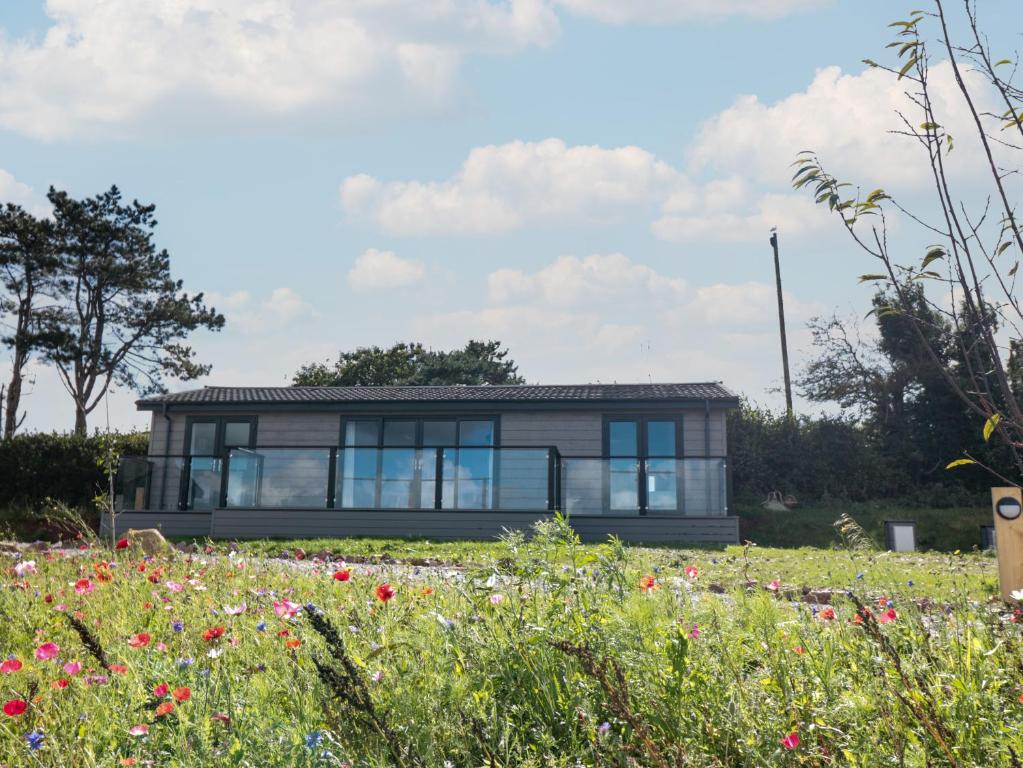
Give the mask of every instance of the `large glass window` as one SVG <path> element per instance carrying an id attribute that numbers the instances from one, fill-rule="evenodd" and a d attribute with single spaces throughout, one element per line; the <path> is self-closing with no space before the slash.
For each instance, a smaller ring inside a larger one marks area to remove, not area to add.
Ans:
<path id="1" fill-rule="evenodd" d="M 493 509 L 495 497 L 494 447 L 496 440 L 496 424 L 494 419 L 467 419 L 355 419 L 345 420 L 343 445 L 337 476 L 339 505 L 346 508 L 418 509 Z"/>
<path id="2" fill-rule="evenodd" d="M 194 510 L 212 510 L 222 505 L 224 491 L 223 457 L 230 450 L 237 447 L 248 448 L 254 446 L 256 417 L 203 417 L 189 420 L 186 427 L 185 449 L 187 456 L 179 499 L 180 508 Z M 235 474 L 240 478 L 246 467 L 240 467 Z M 251 481 L 253 477 L 246 477 L 245 481 Z"/>

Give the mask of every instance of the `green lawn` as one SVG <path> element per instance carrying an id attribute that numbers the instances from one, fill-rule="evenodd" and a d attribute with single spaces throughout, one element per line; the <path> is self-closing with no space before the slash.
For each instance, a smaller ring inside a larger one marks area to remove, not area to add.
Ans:
<path id="1" fill-rule="evenodd" d="M 296 561 L 295 542 L 252 542 L 229 554 L 227 542 L 146 560 L 135 551 L 92 548 L 74 555 L 35 553 L 32 566 L 5 556 L 0 565 L 0 729 L 0 764 L 7 766 L 273 766 L 574 768 L 580 766 L 1010 766 L 1023 751 L 1023 676 L 1019 663 L 1023 627 L 997 599 L 993 558 L 980 553 L 899 555 L 862 550 L 750 547 L 690 549 L 580 545 L 563 527 L 547 523 L 528 540 L 440 543 L 359 539 L 301 543 L 307 554 Z M 352 570 L 313 559 L 318 546 L 349 558 L 457 561 L 462 567 L 362 563 Z"/>

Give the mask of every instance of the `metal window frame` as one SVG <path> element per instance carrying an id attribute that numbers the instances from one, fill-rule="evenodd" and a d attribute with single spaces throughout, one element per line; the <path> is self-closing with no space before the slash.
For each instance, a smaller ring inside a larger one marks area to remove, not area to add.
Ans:
<path id="1" fill-rule="evenodd" d="M 235 423 L 246 423 L 250 425 L 248 446 L 232 446 L 252 449 L 256 448 L 259 414 L 234 415 L 216 414 L 207 415 L 193 414 L 186 416 L 182 455 L 187 459 L 181 476 L 178 500 L 178 508 L 182 511 L 188 511 L 192 509 L 188 494 L 192 470 L 192 458 L 213 458 L 221 462 L 220 469 L 221 474 L 219 494 L 216 507 L 226 507 L 227 481 L 229 469 L 229 449 L 225 444 L 226 423 L 230 422 Z M 207 424 L 211 423 L 215 425 L 214 451 L 212 455 L 190 453 L 194 425 L 198 423 Z"/>

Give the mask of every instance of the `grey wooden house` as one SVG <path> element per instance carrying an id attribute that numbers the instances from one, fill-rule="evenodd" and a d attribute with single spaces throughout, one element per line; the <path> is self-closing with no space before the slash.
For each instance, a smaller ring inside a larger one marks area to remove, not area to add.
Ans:
<path id="1" fill-rule="evenodd" d="M 738 404 L 736 396 L 719 383 L 669 384 L 548 386 L 211 387 L 139 400 L 138 408 L 153 413 L 148 456 L 123 459 L 117 483 L 118 528 L 160 527 L 166 535 L 227 537 L 418 536 L 437 538 L 493 537 L 505 529 L 522 529 L 560 509 L 584 539 L 602 539 L 612 533 L 632 541 L 737 542 L 737 518 L 729 514 L 726 412 Z"/>

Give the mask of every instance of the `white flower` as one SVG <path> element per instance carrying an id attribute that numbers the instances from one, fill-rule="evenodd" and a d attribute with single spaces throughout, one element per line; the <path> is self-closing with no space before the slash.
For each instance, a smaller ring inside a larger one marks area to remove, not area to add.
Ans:
<path id="1" fill-rule="evenodd" d="M 1023 602 L 1023 589 L 1010 592 L 1010 598 L 1018 602 Z"/>
<path id="2" fill-rule="evenodd" d="M 213 648 L 207 653 L 208 657 L 213 658 L 217 658 L 223 654 L 223 648 Z"/>

